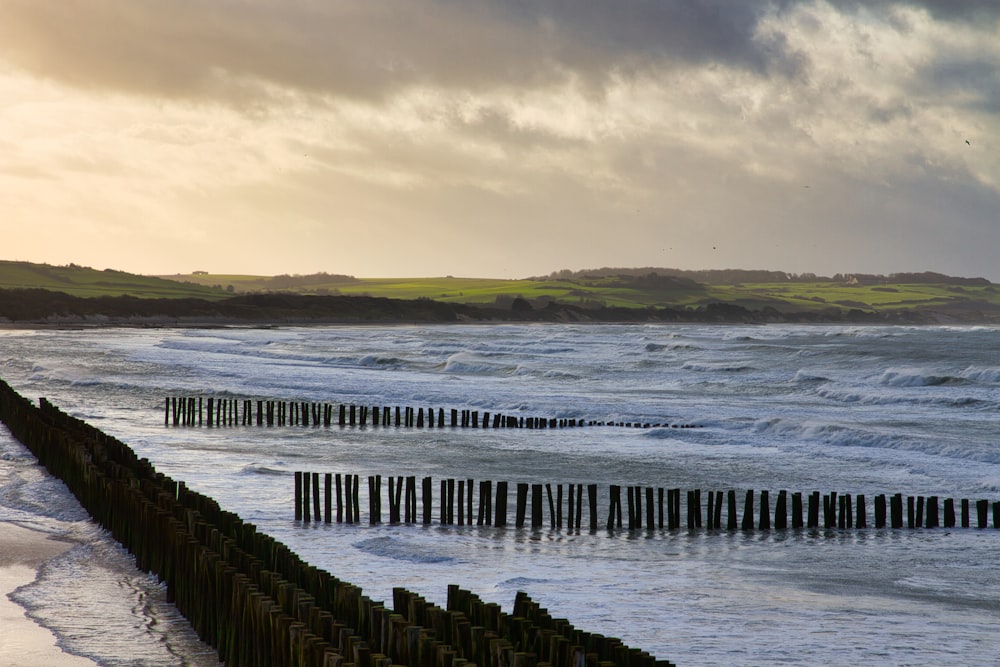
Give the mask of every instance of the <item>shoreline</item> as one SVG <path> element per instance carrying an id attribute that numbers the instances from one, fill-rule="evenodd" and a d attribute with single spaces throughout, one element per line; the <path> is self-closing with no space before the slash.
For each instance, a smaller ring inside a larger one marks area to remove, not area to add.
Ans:
<path id="1" fill-rule="evenodd" d="M 40 665 L 55 667 L 94 667 L 98 664 L 92 660 L 65 652 L 58 645 L 57 637 L 49 630 L 28 617 L 26 610 L 11 600 L 9 596 L 17 589 L 35 581 L 43 564 L 70 549 L 73 543 L 39 530 L 26 527 L 12 521 L 0 521 L 0 664 L 9 667 L 33 667 Z"/>

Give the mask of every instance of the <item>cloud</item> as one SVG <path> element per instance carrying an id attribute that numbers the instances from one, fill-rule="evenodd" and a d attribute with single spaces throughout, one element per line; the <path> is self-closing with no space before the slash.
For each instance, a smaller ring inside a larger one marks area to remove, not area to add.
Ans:
<path id="1" fill-rule="evenodd" d="M 218 247 L 268 265 L 272 273 L 306 268 L 272 263 L 309 255 L 309 268 L 369 275 L 403 270 L 426 273 L 442 256 L 481 271 L 538 274 L 557 266 L 664 263 L 695 267 L 758 264 L 795 271 L 822 271 L 834 248 L 846 260 L 832 271 L 924 270 L 935 266 L 874 266 L 881 251 L 944 259 L 930 244 L 953 238 L 931 230 L 935 215 L 977 242 L 961 251 L 988 266 L 981 250 L 1000 244 L 986 213 L 1000 207 L 1000 44 L 996 3 L 806 1 L 636 0 L 615 3 L 574 1 L 278 0 L 0 0 L 0 193 L 16 224 L 83 234 L 68 254 L 109 233 L 155 237 L 146 262 L 199 255 L 206 266 Z M 400 249 L 378 249 L 358 228 L 381 238 L 405 238 Z M 359 263 L 333 269 L 325 260 Z M 463 273 L 454 265 L 436 272 Z"/>
<path id="2" fill-rule="evenodd" d="M 314 93 L 373 99 L 401 87 L 416 85 L 471 89 L 545 86 L 574 79 L 598 86 L 611 75 L 681 63 L 721 63 L 760 70 L 790 66 L 780 41 L 762 40 L 754 33 L 758 19 L 770 6 L 766 3 L 732 3 L 715 0 L 635 0 L 623 3 L 585 3 L 555 0 L 459 3 L 445 0 L 391 0 L 375 3 L 358 0 L 277 2 L 270 0 L 66 0 L 56 3 L 33 0 L 0 1 L 0 57 L 36 74 L 79 86 L 166 96 L 240 98 L 240 88 L 261 81 Z"/>

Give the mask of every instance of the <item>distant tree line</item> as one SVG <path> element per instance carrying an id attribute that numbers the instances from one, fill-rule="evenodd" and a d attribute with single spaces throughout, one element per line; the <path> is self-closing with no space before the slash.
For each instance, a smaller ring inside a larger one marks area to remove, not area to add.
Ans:
<path id="1" fill-rule="evenodd" d="M 854 273 L 848 274 L 838 273 L 828 277 L 809 273 L 791 273 L 782 271 L 731 269 L 686 270 L 658 267 L 628 268 L 605 267 L 575 271 L 567 269 L 555 271 L 546 276 L 527 278 L 533 280 L 585 281 L 612 278 L 630 278 L 651 286 L 659 279 L 659 286 L 664 286 L 663 278 L 670 278 L 685 282 L 689 287 L 693 283 L 723 285 L 732 285 L 744 283 L 768 283 L 789 282 L 808 283 L 823 282 L 847 284 L 872 285 L 891 283 L 908 284 L 946 284 L 976 286 L 991 285 L 990 281 L 982 277 L 968 278 L 951 276 L 935 272 L 912 272 L 892 273 L 887 275 Z M 679 286 L 685 283 L 674 283 Z"/>

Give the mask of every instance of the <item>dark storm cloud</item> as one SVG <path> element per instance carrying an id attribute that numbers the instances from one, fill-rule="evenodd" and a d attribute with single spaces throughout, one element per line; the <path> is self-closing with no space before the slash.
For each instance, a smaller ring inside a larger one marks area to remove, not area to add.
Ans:
<path id="1" fill-rule="evenodd" d="M 764 40 L 755 36 L 756 26 L 770 3 L 709 0 L 633 0 L 629 2 L 572 2 L 568 0 L 453 2 L 446 0 L 414 0 L 318 2 L 158 0 L 0 0 L 0 58 L 35 74 L 80 86 L 186 97 L 233 95 L 233 77 L 335 95 L 377 97 L 400 86 L 418 84 L 475 89 L 485 87 L 536 87 L 568 79 L 599 85 L 607 78 L 674 64 L 719 62 L 761 71 L 794 69 L 796 56 L 786 53 L 780 38 Z"/>

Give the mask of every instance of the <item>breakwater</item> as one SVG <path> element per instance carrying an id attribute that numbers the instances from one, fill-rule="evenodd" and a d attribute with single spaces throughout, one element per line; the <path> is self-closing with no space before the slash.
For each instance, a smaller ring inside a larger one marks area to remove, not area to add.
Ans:
<path id="1" fill-rule="evenodd" d="M 212 427 L 261 426 L 272 427 L 305 426 L 436 428 L 551 429 L 590 426 L 615 426 L 631 428 L 698 428 L 695 424 L 639 421 L 602 421 L 590 419 L 541 416 L 511 415 L 466 409 L 435 407 L 361 405 L 289 400 L 184 396 L 168 396 L 164 403 L 164 425 L 176 427 Z"/>
<path id="2" fill-rule="evenodd" d="M 231 512 L 223 511 L 216 501 L 159 472 L 125 444 L 41 399 L 37 408 L 0 379 L 0 419 L 53 475 L 62 480 L 92 517 L 134 556 L 137 567 L 163 580 L 169 599 L 188 620 L 201 639 L 216 648 L 225 665 L 263 667 L 388 667 L 395 664 L 416 667 L 539 667 L 546 665 L 573 667 L 666 667 L 670 664 L 612 638 L 579 630 L 563 619 L 554 618 L 526 595 L 519 593 L 509 614 L 456 585 L 449 586 L 447 606 L 443 609 L 404 589 L 394 588 L 392 604 L 370 600 L 361 589 L 303 561 L 290 549 Z"/>
<path id="3" fill-rule="evenodd" d="M 681 529 L 744 530 L 907 528 L 989 528 L 1000 529 L 1000 501 L 945 498 L 934 496 L 875 495 L 870 506 L 864 494 L 804 492 L 746 490 L 740 501 L 736 489 L 709 491 L 659 487 L 610 485 L 601 495 L 597 484 L 521 483 L 466 479 L 441 479 L 436 482 L 430 477 L 369 475 L 362 487 L 359 475 L 298 471 L 294 473 L 294 512 L 296 521 L 363 523 L 361 508 L 367 507 L 367 523 L 433 523 L 435 514 L 440 525 L 508 525 L 509 490 L 514 488 L 514 526 L 574 530 L 622 529 L 635 530 Z"/>

